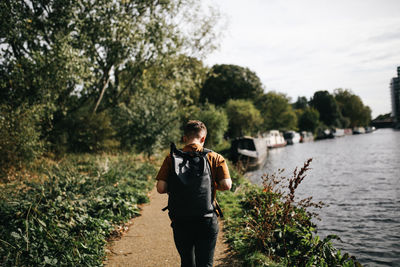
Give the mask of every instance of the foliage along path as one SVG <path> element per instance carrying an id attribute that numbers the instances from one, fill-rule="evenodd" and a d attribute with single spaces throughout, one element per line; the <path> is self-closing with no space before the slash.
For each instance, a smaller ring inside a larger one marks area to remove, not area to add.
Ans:
<path id="1" fill-rule="evenodd" d="M 175 247 L 173 239 L 172 230 L 167 211 L 162 213 L 161 209 L 167 205 L 167 194 L 159 195 L 154 187 L 150 194 L 150 203 L 143 205 L 141 216 L 136 218 L 132 219 L 128 232 L 124 234 L 120 240 L 115 241 L 109 246 L 108 261 L 104 264 L 111 267 L 118 266 L 137 266 L 144 267 L 167 266 L 173 267 L 180 266 L 180 260 L 179 255 Z M 230 257 L 227 252 L 228 246 L 223 241 L 222 225 L 220 221 L 220 230 L 218 237 L 214 259 L 214 266 L 233 266 L 229 261 Z"/>

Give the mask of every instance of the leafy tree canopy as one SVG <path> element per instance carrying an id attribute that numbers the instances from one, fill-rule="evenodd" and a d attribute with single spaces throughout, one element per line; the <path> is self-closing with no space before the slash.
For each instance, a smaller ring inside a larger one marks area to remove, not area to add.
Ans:
<path id="1" fill-rule="evenodd" d="M 317 128 L 319 124 L 319 112 L 316 110 L 312 108 L 306 108 L 301 114 L 299 117 L 298 123 L 298 127 L 300 131 L 310 131 L 310 132 L 314 133 Z"/>
<path id="2" fill-rule="evenodd" d="M 350 120 L 350 126 L 352 127 L 361 126 L 365 126 L 369 124 L 371 120 L 371 111 L 368 107 L 364 105 L 360 97 L 354 94 L 351 90 L 338 88 L 334 92 L 335 99 L 337 102 L 342 115 Z"/>
<path id="3" fill-rule="evenodd" d="M 215 146 L 219 144 L 223 141 L 224 135 L 228 129 L 228 117 L 224 109 L 215 107 L 216 106 L 212 104 L 207 103 L 202 107 L 197 109 L 191 117 L 192 119 L 196 119 L 201 121 L 205 123 L 207 130 L 206 146 L 211 147 Z"/>
<path id="4" fill-rule="evenodd" d="M 341 127 L 340 118 L 341 120 L 341 114 L 339 108 L 335 99 L 333 95 L 332 95 L 327 91 L 316 91 L 314 95 L 310 102 L 312 107 L 318 111 L 320 115 L 320 119 L 325 125 L 330 126 L 337 127 Z"/>
<path id="5" fill-rule="evenodd" d="M 296 99 L 298 100 L 293 104 L 293 108 L 296 109 L 301 109 L 303 110 L 307 108 L 308 106 L 308 101 L 306 97 L 304 96 L 300 96 Z"/>
<path id="6" fill-rule="evenodd" d="M 263 87 L 259 78 L 256 73 L 247 68 L 246 68 L 235 65 L 220 64 L 222 65 L 214 65 L 211 70 L 208 77 L 205 82 L 201 92 L 200 98 L 202 102 L 208 101 L 216 105 L 222 105 L 230 99 L 244 99 L 253 100 L 263 93 Z"/>
<path id="7" fill-rule="evenodd" d="M 105 111 L 117 109 L 125 105 L 130 109 L 142 103 L 160 104 L 167 92 L 180 99 L 180 103 L 169 105 L 167 100 L 166 106 L 187 105 L 198 101 L 206 70 L 194 56 L 201 57 L 215 47 L 215 26 L 218 16 L 214 10 L 204 13 L 199 2 L 192 0 L 145 1 L 137 0 L 107 0 L 83 1 L 61 0 L 35 1 L 30 0 L 22 1 L 5 0 L 0 3 L 0 45 L 1 49 L 0 72 L 0 104 L 7 104 L 12 109 L 22 106 L 26 108 L 40 106 L 40 126 L 36 127 L 39 136 L 47 141 L 60 140 L 59 134 L 63 134 L 62 128 L 77 124 L 71 121 L 80 110 L 88 111 L 84 121 L 90 121 L 90 131 L 105 133 L 106 124 L 99 124 L 99 119 Z M 161 94 L 152 102 L 147 99 L 146 88 L 151 87 L 151 95 Z M 145 96 L 142 102 L 137 99 L 142 92 Z M 168 110 L 175 116 L 178 109 Z M 94 115 L 101 112 L 101 116 Z"/>
<path id="8" fill-rule="evenodd" d="M 290 104 L 289 103 L 290 99 L 284 94 L 275 92 L 269 92 L 266 94 L 264 94 L 257 98 L 256 103 L 256 107 L 260 110 L 263 120 L 262 131 L 270 130 L 275 129 L 283 131 L 284 130 L 297 130 L 297 117 Z"/>
<path id="9" fill-rule="evenodd" d="M 251 135 L 257 133 L 263 121 L 260 113 L 258 109 L 254 106 L 252 102 L 248 100 L 238 99 L 239 100 L 230 99 L 226 104 L 226 112 L 228 116 L 229 122 L 229 129 L 228 133 L 231 138 L 239 137 L 245 135 Z"/>
<path id="10" fill-rule="evenodd" d="M 386 120 L 391 118 L 392 116 L 390 111 L 389 113 L 385 114 L 381 114 L 377 116 L 374 120 Z"/>

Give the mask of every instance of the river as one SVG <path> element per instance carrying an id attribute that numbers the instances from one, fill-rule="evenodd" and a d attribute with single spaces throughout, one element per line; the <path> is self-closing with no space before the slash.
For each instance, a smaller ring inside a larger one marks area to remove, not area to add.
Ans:
<path id="1" fill-rule="evenodd" d="M 259 170 L 247 173 L 247 177 L 254 183 L 260 184 L 262 174 L 276 172 L 280 167 L 285 169 L 284 175 L 290 176 L 296 166 L 301 167 L 308 158 L 313 158 L 311 165 L 312 169 L 297 190 L 298 195 L 302 197 L 313 196 L 314 201 L 322 201 L 328 205 L 318 211 L 321 221 L 316 221 L 318 228 L 318 235 L 324 237 L 329 234 L 337 234 L 344 242 L 335 242 L 335 246 L 353 255 L 365 266 L 400 266 L 400 131 L 395 131 L 391 129 L 379 129 L 375 133 L 347 136 L 338 138 L 298 144 L 270 150 L 266 162 Z"/>

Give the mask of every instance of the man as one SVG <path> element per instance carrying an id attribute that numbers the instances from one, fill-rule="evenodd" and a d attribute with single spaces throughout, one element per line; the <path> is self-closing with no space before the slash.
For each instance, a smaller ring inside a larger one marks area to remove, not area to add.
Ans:
<path id="1" fill-rule="evenodd" d="M 183 218 L 179 217 L 171 216 L 171 209 L 169 207 L 175 244 L 181 258 L 181 267 L 209 267 L 213 266 L 213 259 L 218 231 L 218 222 L 215 210 L 211 210 L 210 213 L 199 216 L 195 216 Z M 203 148 L 207 133 L 206 126 L 201 121 L 191 120 L 185 126 L 183 140 L 186 145 L 182 150 L 184 152 L 202 153 L 208 162 L 211 174 L 212 201 L 215 206 L 215 190 L 230 190 L 232 183 L 228 168 L 224 158 L 220 155 L 212 151 L 210 152 Z M 165 193 L 170 193 L 168 189 L 168 184 L 173 185 L 173 180 L 176 175 L 173 156 L 170 154 L 165 159 L 156 178 L 157 180 L 157 191 L 162 194 Z M 169 199 L 169 206 L 171 201 L 171 193 Z M 188 214 L 193 212 L 188 210 Z"/>

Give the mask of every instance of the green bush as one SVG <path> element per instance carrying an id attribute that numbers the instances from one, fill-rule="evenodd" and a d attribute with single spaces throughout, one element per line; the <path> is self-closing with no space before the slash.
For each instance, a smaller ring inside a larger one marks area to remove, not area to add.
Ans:
<path id="1" fill-rule="evenodd" d="M 112 126 L 111 122 L 111 118 L 106 111 L 94 113 L 88 108 L 82 108 L 69 114 L 55 125 L 55 129 L 52 133 L 54 147 L 57 152 L 91 152 L 108 151 L 117 148 L 119 144 L 115 139 L 115 131 Z"/>
<path id="2" fill-rule="evenodd" d="M 13 108 L 6 105 L 1 105 L 0 108 L 0 178 L 8 168 L 20 166 L 24 163 L 28 163 L 32 161 L 43 152 L 43 143 L 40 139 L 40 125 L 42 109 L 40 106 L 32 106 L 22 105 L 17 108 Z"/>
<path id="3" fill-rule="evenodd" d="M 128 220 L 140 212 L 136 204 L 148 201 L 147 193 L 154 183 L 150 178 L 156 173 L 153 166 L 147 163 L 135 163 L 131 157 L 112 159 L 110 163 L 108 159 L 78 156 L 68 160 L 64 164 L 48 169 L 47 173 L 48 179 L 43 183 L 25 182 L 17 187 L 10 184 L 3 189 L 0 195 L 0 266 L 101 266 L 105 255 L 104 247 L 107 238 L 114 229 L 114 225 Z"/>

